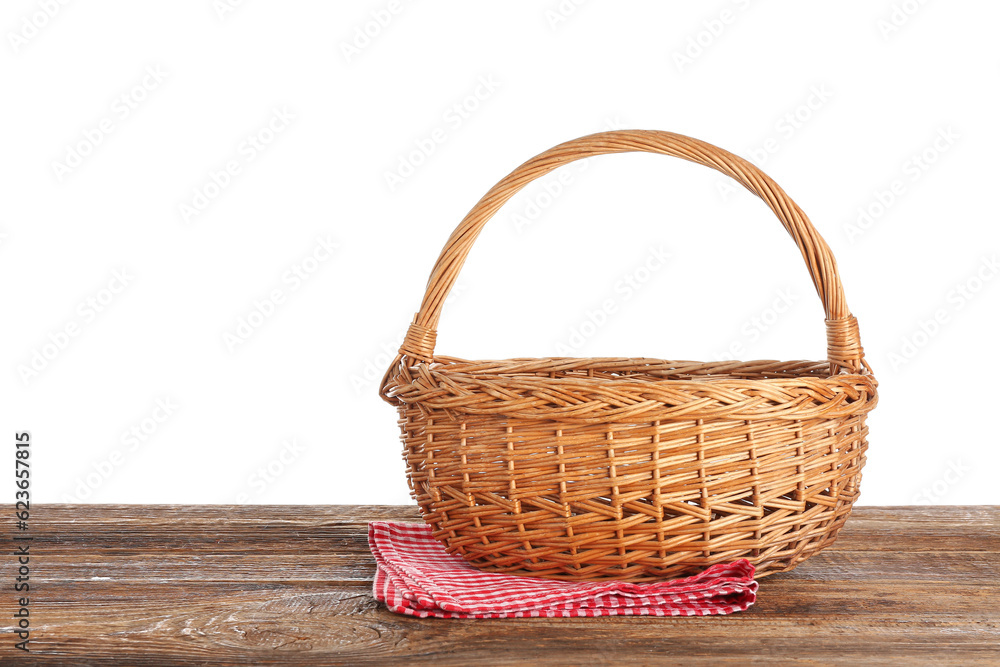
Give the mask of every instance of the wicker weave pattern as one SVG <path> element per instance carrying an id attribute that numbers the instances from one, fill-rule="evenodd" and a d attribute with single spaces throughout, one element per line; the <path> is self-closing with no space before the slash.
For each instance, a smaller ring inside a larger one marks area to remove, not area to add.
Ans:
<path id="1" fill-rule="evenodd" d="M 382 384 L 381 396 L 398 407 L 410 487 L 436 537 L 479 567 L 557 578 L 643 580 L 686 575 L 715 563 L 747 557 L 758 567 L 758 575 L 789 569 L 834 540 L 857 496 L 867 442 L 865 416 L 877 403 L 876 381 L 864 359 L 856 321 L 847 308 L 832 253 L 801 211 L 774 182 L 744 160 L 703 142 L 669 133 L 628 131 L 594 135 L 563 144 L 526 162 L 488 192 L 453 233 L 432 272 L 423 304 Z M 472 361 L 433 355 L 441 306 L 480 230 L 501 205 L 528 182 L 566 162 L 597 154 L 639 150 L 675 155 L 716 168 L 744 184 L 772 208 L 799 247 L 827 313 L 828 361 L 681 362 L 639 358 L 555 358 Z"/>

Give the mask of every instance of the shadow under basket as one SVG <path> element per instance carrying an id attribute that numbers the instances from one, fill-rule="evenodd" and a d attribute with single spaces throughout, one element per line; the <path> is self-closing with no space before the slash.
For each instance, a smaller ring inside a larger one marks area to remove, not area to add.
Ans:
<path id="1" fill-rule="evenodd" d="M 877 383 L 864 357 L 856 321 L 847 307 L 832 253 L 803 213 L 777 185 L 750 163 L 706 143 L 666 132 L 624 131 L 594 135 L 563 144 L 528 161 L 493 188 L 456 229 L 435 265 L 422 304 L 380 386 L 380 396 L 397 407 L 410 488 L 436 539 L 477 567 L 514 574 L 573 580 L 608 579 L 646 581 L 690 575 L 717 563 L 747 558 L 756 566 L 758 577 L 792 568 L 834 541 L 857 498 L 867 445 L 866 414 L 877 405 Z M 769 205 L 800 248 L 827 315 L 827 361 L 688 362 L 640 358 L 527 358 L 475 362 L 433 353 L 440 310 L 479 231 L 502 204 L 534 178 L 581 156 L 642 150 L 677 156 L 712 167 L 735 178 Z"/>

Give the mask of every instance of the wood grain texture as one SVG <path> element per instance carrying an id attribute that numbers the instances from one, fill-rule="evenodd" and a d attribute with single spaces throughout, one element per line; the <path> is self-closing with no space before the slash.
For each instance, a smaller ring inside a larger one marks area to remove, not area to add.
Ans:
<path id="1" fill-rule="evenodd" d="M 588 664 L 876 664 L 999 665 L 1000 654 L 1000 507 L 856 508 L 836 544 L 793 570 L 763 579 L 758 601 L 749 611 L 727 617 L 462 620 L 414 619 L 393 614 L 372 599 L 369 585 L 375 568 L 366 544 L 367 520 L 417 520 L 415 508 L 363 506 L 199 506 L 41 505 L 32 511 L 32 653 L 27 657 L 12 648 L 11 559 L 3 568 L 7 596 L 0 596 L 4 632 L 1 665 L 387 665 L 417 662 L 441 665 Z"/>

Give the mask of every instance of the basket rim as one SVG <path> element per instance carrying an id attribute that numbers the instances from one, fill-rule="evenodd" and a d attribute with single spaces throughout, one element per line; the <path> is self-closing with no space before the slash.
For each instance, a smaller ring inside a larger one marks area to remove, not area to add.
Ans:
<path id="1" fill-rule="evenodd" d="M 836 374 L 829 373 L 830 362 L 826 360 L 778 360 L 770 359 L 703 361 L 687 360 L 673 360 L 649 357 L 522 357 L 472 360 L 458 357 L 435 355 L 431 362 L 414 362 L 408 368 L 416 369 L 423 365 L 432 372 L 480 378 L 542 377 L 554 372 L 592 370 L 635 372 L 637 376 L 591 377 L 568 376 L 546 377 L 554 381 L 586 380 L 625 383 L 652 372 L 661 372 L 669 376 L 689 376 L 685 377 L 657 377 L 652 380 L 638 380 L 643 382 L 708 382 L 738 379 L 756 382 L 793 379 L 842 379 L 856 377 L 877 384 L 874 374 L 866 368 L 857 373 L 849 373 L 843 370 Z M 742 378 L 740 374 L 766 374 L 775 376 L 766 378 Z M 498 372 L 492 368 L 505 369 Z"/>
<path id="2" fill-rule="evenodd" d="M 682 362 L 638 357 L 555 357 L 473 361 L 452 357 L 435 357 L 432 362 L 407 365 L 401 361 L 385 386 L 385 397 L 397 406 L 412 406 L 454 414 L 487 415 L 583 423 L 630 422 L 663 419 L 829 419 L 850 417 L 866 413 L 877 405 L 877 382 L 871 372 L 829 374 L 829 361 Z M 659 366 L 675 370 L 758 369 L 777 368 L 785 376 L 760 378 L 741 377 L 732 373 L 672 378 L 618 376 L 600 377 L 578 376 L 550 376 L 554 373 L 598 368 L 639 369 Z"/>

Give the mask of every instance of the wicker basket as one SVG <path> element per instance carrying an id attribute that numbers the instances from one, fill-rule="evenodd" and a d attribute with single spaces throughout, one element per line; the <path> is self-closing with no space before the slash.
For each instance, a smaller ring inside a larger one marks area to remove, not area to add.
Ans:
<path id="1" fill-rule="evenodd" d="M 772 180 L 749 162 L 707 143 L 676 134 L 654 131 L 619 131 L 596 134 L 562 144 L 522 164 L 483 197 L 452 234 L 435 265 L 423 299 L 398 354 L 381 382 L 380 395 L 398 408 L 410 488 L 436 538 L 478 567 L 518 574 L 576 580 L 609 578 L 640 581 L 688 575 L 712 564 L 746 557 L 757 566 L 758 576 L 789 569 L 833 542 L 857 498 L 867 444 L 866 414 L 877 404 L 876 382 L 860 345 L 857 323 L 847 307 L 832 252 L 797 205 Z M 440 311 L 478 234 L 503 203 L 531 181 L 568 162 L 597 155 L 634 151 L 668 154 L 708 166 L 730 176 L 764 200 L 798 245 L 826 313 L 828 361 L 687 362 L 642 358 L 525 358 L 476 362 L 433 354 Z"/>

